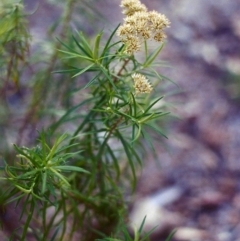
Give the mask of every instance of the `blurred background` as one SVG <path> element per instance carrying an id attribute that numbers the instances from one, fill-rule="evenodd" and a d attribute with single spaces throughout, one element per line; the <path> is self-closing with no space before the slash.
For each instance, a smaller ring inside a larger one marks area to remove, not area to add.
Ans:
<path id="1" fill-rule="evenodd" d="M 147 214 L 145 229 L 149 230 L 156 227 L 151 240 L 162 241 L 175 227 L 177 231 L 173 240 L 178 241 L 240 241 L 240 91 L 240 0 L 221 0 L 217 1 L 209 0 L 141 0 L 151 10 L 155 10 L 166 15 L 171 20 L 171 26 L 167 31 L 167 42 L 159 58 L 167 62 L 170 67 L 157 70 L 162 74 L 174 81 L 177 85 L 164 80 L 162 86 L 163 90 L 166 94 L 165 99 L 173 116 L 163 123 L 168 139 L 157 139 L 155 145 L 157 156 L 150 152 L 144 163 L 136 193 L 130 206 L 130 219 L 133 225 L 138 225 Z M 73 22 L 69 29 L 76 28 L 91 35 L 103 29 L 107 31 L 115 28 L 117 24 L 122 22 L 123 15 L 119 6 L 121 0 L 92 0 L 85 2 L 81 9 L 74 9 Z M 48 31 L 50 26 L 62 15 L 62 11 L 65 1 L 49 0 L 23 0 L 27 10 L 30 14 L 28 18 L 32 40 L 31 51 L 37 53 L 39 48 L 45 49 L 48 54 L 52 46 L 42 45 L 45 39 L 49 38 Z M 8 87 L 10 104 L 16 101 L 15 96 Z M 14 142 L 19 129 L 12 132 L 9 142 Z M 58 37 L 57 30 L 52 38 Z M 13 108 L 17 109 L 16 102 Z"/>

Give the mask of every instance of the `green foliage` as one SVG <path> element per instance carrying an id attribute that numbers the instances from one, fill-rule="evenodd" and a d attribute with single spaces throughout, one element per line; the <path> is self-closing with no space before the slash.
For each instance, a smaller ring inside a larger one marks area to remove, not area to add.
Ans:
<path id="1" fill-rule="evenodd" d="M 115 37 L 118 26 L 106 38 L 102 31 L 93 37 L 80 32 L 71 33 L 68 27 L 76 6 L 81 5 L 72 0 L 66 1 L 61 21 L 50 28 L 49 39 L 45 42 L 52 47 L 43 60 L 33 53 L 27 66 L 24 65 L 30 39 L 28 34 L 26 16 L 22 3 L 6 1 L 0 5 L 0 50 L 3 54 L 0 59 L 7 74 L 1 77 L 1 91 L 4 93 L 10 78 L 17 84 L 17 91 L 28 90 L 26 96 L 27 104 L 20 106 L 21 123 L 16 126 L 11 122 L 4 122 L 5 129 L 0 130 L 3 136 L 8 137 L 8 130 L 13 127 L 17 129 L 14 147 L 16 154 L 10 149 L 0 147 L 4 162 L 1 169 L 5 174 L 1 179 L 4 184 L 0 202 L 5 208 L 11 202 L 21 209 L 19 216 L 21 223 L 18 230 L 12 230 L 12 239 L 23 241 L 34 237 L 38 241 L 51 240 L 108 240 L 141 241 L 148 240 L 150 233 L 142 234 L 145 218 L 140 228 L 131 235 L 127 228 L 127 205 L 125 197 L 135 190 L 138 173 L 144 158 L 143 138 L 152 146 L 151 131 L 166 138 L 158 122 L 168 113 L 161 104 L 163 96 L 159 92 L 158 85 L 164 77 L 154 68 L 162 66 L 154 63 L 163 48 L 163 43 L 152 51 L 145 42 L 145 57 L 137 59 L 134 55 L 129 56 L 125 52 L 126 46 Z M 137 73 L 149 78 L 154 88 L 153 93 L 136 93 L 132 76 Z M 1 97 L 2 117 L 12 112 L 7 95 Z M 27 141 L 25 132 L 35 133 L 36 126 L 48 131 L 41 131 Z M 27 86 L 22 81 L 24 74 L 29 76 L 28 69 L 35 69 Z M 57 41 L 50 39 L 58 25 L 60 33 Z M 8 44 L 13 45 L 13 52 L 9 51 Z M 22 146 L 22 141 L 31 148 Z M 14 112 L 19 113 L 16 107 Z"/>
<path id="2" fill-rule="evenodd" d="M 0 27 L 1 25 L 0 34 L 0 53 L 2 56 L 0 63 L 1 69 L 1 80 L 5 75 L 7 79 L 12 79 L 17 86 L 19 83 L 19 79 L 20 63 L 24 63 L 26 60 L 26 56 L 28 52 L 29 44 L 29 35 L 26 26 L 27 21 L 24 16 L 22 3 L 19 0 L 18 2 L 12 1 L 3 1 L 0 4 Z"/>
<path id="3" fill-rule="evenodd" d="M 81 172 L 89 174 L 87 171 L 79 167 L 66 165 L 66 161 L 71 158 L 75 156 L 80 152 L 70 153 L 63 153 L 65 149 L 69 148 L 71 146 L 65 146 L 60 148 L 60 144 L 66 137 L 66 135 L 62 135 L 61 137 L 57 139 L 53 146 L 50 148 L 45 139 L 43 133 L 40 140 L 40 146 L 37 146 L 31 149 L 24 147 L 17 147 L 15 144 L 14 146 L 17 152 L 20 159 L 17 163 L 20 167 L 10 166 L 6 163 L 5 166 L 5 171 L 8 177 L 7 179 L 12 182 L 15 188 L 19 189 L 23 193 L 30 194 L 36 198 L 41 200 L 45 198 L 43 194 L 48 193 L 56 187 L 60 189 L 68 189 L 70 185 L 66 178 L 61 172 Z"/>
<path id="4" fill-rule="evenodd" d="M 143 228 L 146 218 L 146 216 L 142 222 L 141 226 L 137 229 L 134 230 L 134 234 L 132 236 L 124 223 L 121 224 L 118 230 L 118 233 L 114 235 L 116 236 L 113 238 L 96 239 L 98 240 L 96 241 L 145 241 L 149 240 L 149 236 L 152 232 L 153 230 L 149 232 L 142 235 Z"/>

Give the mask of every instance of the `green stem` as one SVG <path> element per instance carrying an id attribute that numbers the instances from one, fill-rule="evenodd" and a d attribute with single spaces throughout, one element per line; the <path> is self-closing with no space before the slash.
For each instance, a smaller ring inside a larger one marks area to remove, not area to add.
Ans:
<path id="1" fill-rule="evenodd" d="M 35 202 L 33 198 L 32 198 L 29 212 L 26 222 L 24 226 L 24 228 L 22 236 L 20 241 L 25 241 L 25 237 L 26 237 L 30 222 L 32 218 L 34 210 L 35 204 Z"/>

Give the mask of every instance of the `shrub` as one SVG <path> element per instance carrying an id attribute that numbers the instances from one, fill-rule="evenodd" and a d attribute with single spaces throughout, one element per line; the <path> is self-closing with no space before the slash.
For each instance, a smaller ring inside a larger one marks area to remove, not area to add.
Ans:
<path id="1" fill-rule="evenodd" d="M 10 119 L 1 120 L 3 125 L 2 135 L 8 138 L 10 130 L 16 141 L 15 147 L 16 158 L 7 143 L 1 146 L 4 162 L 3 169 L 1 204 L 3 209 L 2 217 L 10 202 L 16 206 L 21 222 L 8 230 L 12 240 L 132 240 L 131 236 L 127 230 L 127 204 L 125 197 L 135 189 L 138 169 L 143 163 L 145 146 L 142 139 L 152 148 L 151 131 L 164 136 L 158 121 L 169 113 L 159 103 L 163 97 L 159 93 L 157 87 L 163 77 L 154 69 L 159 65 L 155 61 L 163 47 L 163 41 L 166 36 L 163 30 L 171 24 L 165 16 L 154 11 L 149 11 L 139 0 L 122 0 L 121 5 L 125 17 L 122 25 L 116 27 L 106 39 L 102 31 L 92 38 L 79 31 L 71 32 L 69 28 L 73 12 L 78 4 L 71 0 L 66 3 L 63 16 L 49 32 L 50 39 L 58 28 L 59 36 L 57 41 L 46 40 L 43 46 L 49 51 L 39 59 L 38 49 L 30 55 L 31 38 L 28 30 L 25 10 L 21 2 L 7 1 L 1 3 L 0 13 L 1 71 L 2 113 Z M 144 219 L 142 225 L 135 233 L 134 240 L 146 240 L 150 234 L 141 235 L 144 223 Z M 159 44 L 154 51 L 149 46 L 149 41 L 155 41 Z M 13 119 L 20 115 L 19 123 L 15 126 Z M 14 95 L 8 95 L 9 85 L 13 89 Z M 18 103 L 12 103 L 10 97 L 15 97 Z M 28 133 L 35 133 L 27 140 Z M 29 147 L 21 146 L 24 141 Z M 42 130 L 35 132 L 36 127 Z"/>

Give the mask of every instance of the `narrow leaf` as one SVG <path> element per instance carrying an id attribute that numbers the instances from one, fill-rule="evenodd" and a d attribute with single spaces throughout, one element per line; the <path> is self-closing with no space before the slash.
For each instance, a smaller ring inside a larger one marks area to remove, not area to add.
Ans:
<path id="1" fill-rule="evenodd" d="M 87 60 L 91 62 L 95 62 L 94 61 L 92 58 L 86 57 L 86 56 L 75 53 L 70 52 L 62 50 L 58 50 L 59 52 L 69 55 L 68 59 L 69 58 L 78 58 Z"/>
<path id="2" fill-rule="evenodd" d="M 83 69 L 79 72 L 72 76 L 72 78 L 73 78 L 80 75 L 89 70 L 94 66 L 94 63 L 90 65 Z"/>
<path id="3" fill-rule="evenodd" d="M 152 103 L 148 106 L 148 108 L 143 112 L 146 113 L 157 103 L 163 98 L 163 97 L 164 96 L 160 97 L 157 99 Z"/>
<path id="4" fill-rule="evenodd" d="M 72 35 L 72 37 L 74 41 L 81 51 L 86 54 L 89 58 L 92 58 L 92 55 L 83 48 L 85 47 L 82 47 L 81 43 L 79 43 L 77 39 L 76 39 L 74 35 Z"/>
<path id="5" fill-rule="evenodd" d="M 58 169 L 64 171 L 70 171 L 83 172 L 89 174 L 90 174 L 90 172 L 85 170 L 85 169 L 75 166 L 54 166 L 54 169 Z"/>
<path id="6" fill-rule="evenodd" d="M 81 45 L 82 43 L 84 50 L 85 48 L 85 52 L 86 50 L 89 56 L 90 55 L 92 58 L 93 54 L 91 48 L 88 42 L 84 36 L 82 32 L 78 33 L 78 34 L 80 38 L 81 42 Z"/>
<path id="7" fill-rule="evenodd" d="M 101 33 L 97 35 L 95 39 L 94 49 L 93 52 L 93 59 L 97 60 L 98 59 L 99 47 L 102 34 L 103 33 Z"/>
<path id="8" fill-rule="evenodd" d="M 136 185 L 136 179 L 135 166 L 133 162 L 131 150 L 131 146 L 123 137 L 117 129 L 116 132 L 116 133 L 121 142 L 123 146 L 128 159 L 133 176 L 133 189 L 135 189 Z"/>
<path id="9" fill-rule="evenodd" d="M 168 137 L 164 134 L 163 133 L 160 129 L 150 124 L 144 123 L 144 125 L 149 127 L 161 135 L 168 139 Z"/>
<path id="10" fill-rule="evenodd" d="M 108 75 L 107 71 L 104 66 L 100 65 L 100 68 L 103 73 L 110 82 L 116 92 L 118 92 L 118 90 L 116 86 L 113 81 L 113 80 L 109 74 Z"/>
<path id="11" fill-rule="evenodd" d="M 149 55 L 147 59 L 143 65 L 145 67 L 147 67 L 151 65 L 151 64 L 156 58 L 162 49 L 164 45 L 163 43 L 162 45 L 161 45 L 150 55 Z"/>

